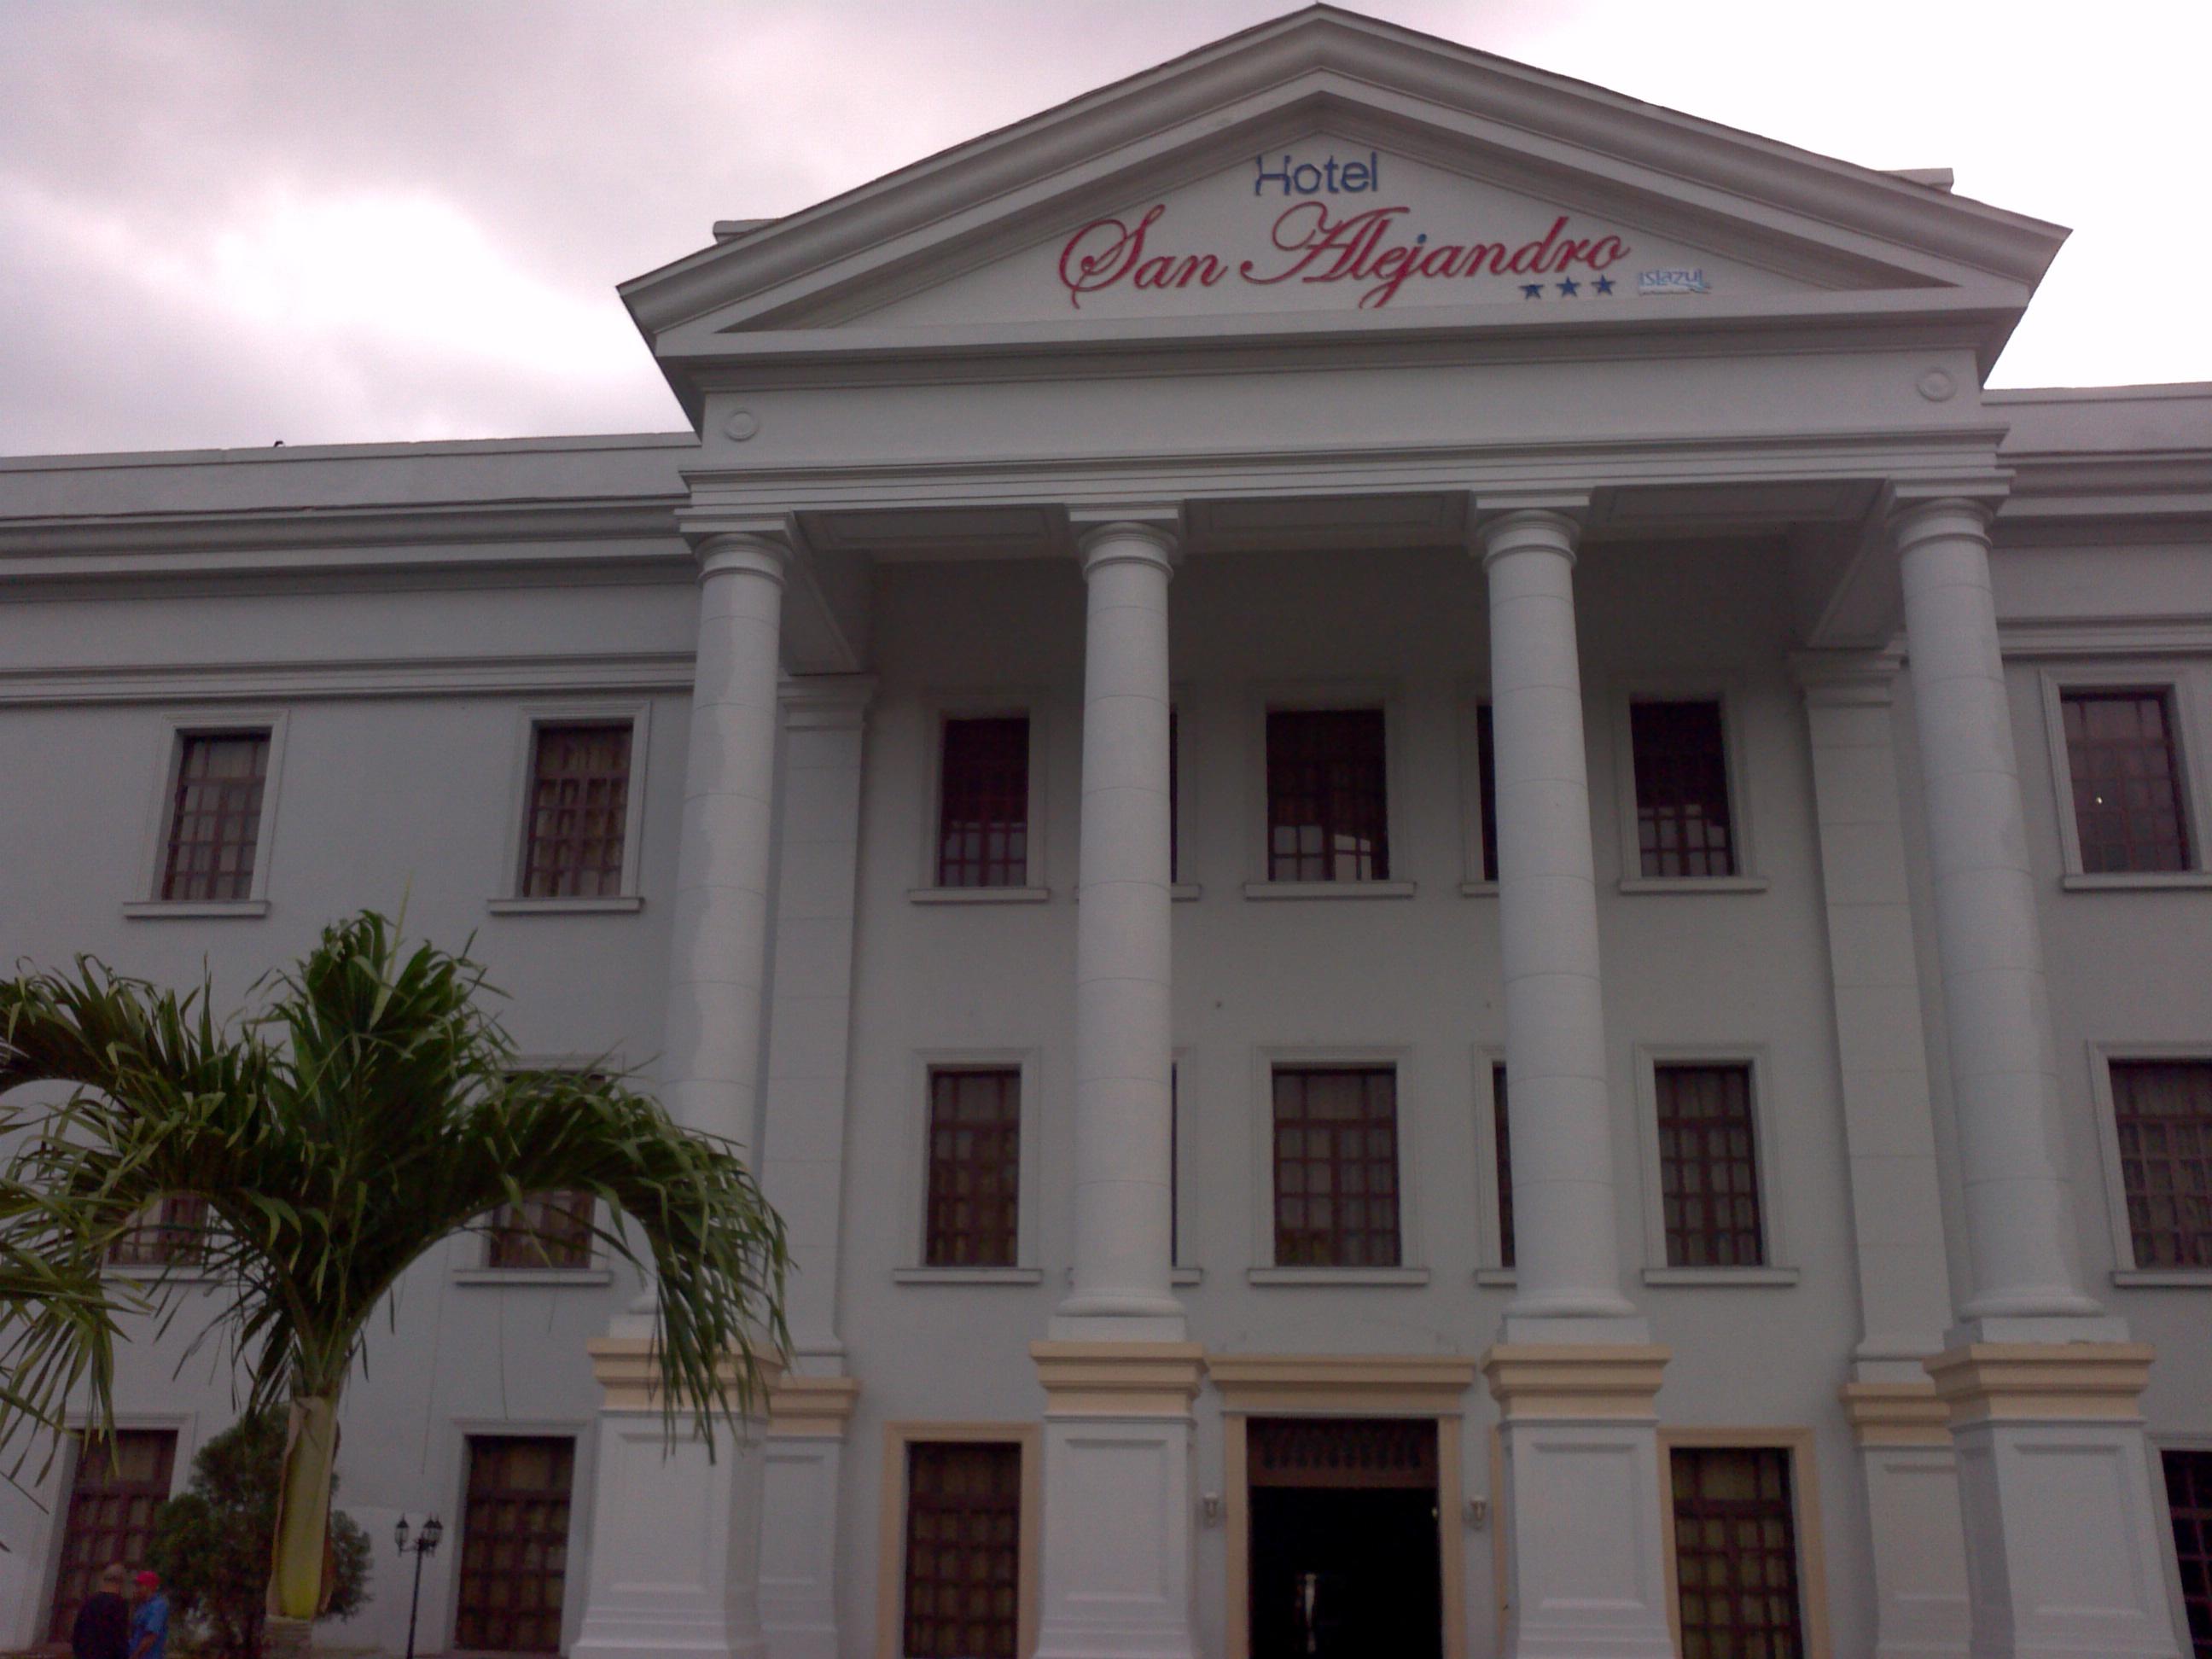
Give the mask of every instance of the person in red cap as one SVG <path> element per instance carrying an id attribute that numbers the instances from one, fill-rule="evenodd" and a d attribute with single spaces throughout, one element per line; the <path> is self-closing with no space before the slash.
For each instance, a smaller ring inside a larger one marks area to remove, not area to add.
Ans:
<path id="1" fill-rule="evenodd" d="M 158 1575 L 151 1571 L 141 1571 L 136 1575 L 137 1604 L 131 1624 L 129 1659 L 165 1659 L 171 1605 L 161 1592 Z"/>

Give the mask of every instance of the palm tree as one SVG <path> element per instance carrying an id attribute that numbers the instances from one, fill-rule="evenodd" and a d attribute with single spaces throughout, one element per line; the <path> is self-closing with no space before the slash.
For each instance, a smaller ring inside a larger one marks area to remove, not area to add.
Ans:
<path id="1" fill-rule="evenodd" d="M 0 1091 L 41 1080 L 75 1091 L 61 1106 L 13 1114 L 30 1131 L 0 1176 L 0 1188 L 44 1194 L 44 1201 L 0 1206 L 0 1249 L 81 1276 L 164 1196 L 196 1196 L 209 1218 L 192 1267 L 229 1287 L 208 1329 L 228 1342 L 254 1410 L 282 1404 L 290 1413 L 270 1592 L 272 1643 L 298 1648 L 320 1605 L 338 1405 L 373 1314 L 410 1265 L 458 1230 L 484 1230 L 496 1208 L 559 1190 L 592 1196 L 592 1232 L 658 1283 L 654 1333 L 665 1432 L 672 1439 L 685 1413 L 712 1451 L 714 1423 L 760 1401 L 759 1351 L 787 1346 L 781 1309 L 787 1255 L 782 1225 L 729 1143 L 685 1130 L 619 1078 L 520 1069 L 511 1041 L 482 1006 L 484 971 L 465 957 L 402 944 L 392 922 L 370 912 L 331 927 L 296 969 L 275 975 L 260 1013 L 219 1022 L 206 985 L 181 997 L 80 957 L 74 975 L 33 974 L 0 984 Z M 17 1380 L 0 1405 L 0 1448 L 25 1430 L 56 1431 L 67 1389 L 90 1377 L 94 1431 L 105 1428 L 115 1326 L 108 1303 L 94 1301 L 93 1318 L 31 1317 L 0 1326 L 0 1377 Z"/>

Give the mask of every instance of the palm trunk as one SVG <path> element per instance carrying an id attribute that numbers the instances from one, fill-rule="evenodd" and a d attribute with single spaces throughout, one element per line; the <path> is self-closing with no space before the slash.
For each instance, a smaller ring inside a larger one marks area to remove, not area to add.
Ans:
<path id="1" fill-rule="evenodd" d="M 286 1447 L 280 1483 L 272 1572 L 269 1588 L 265 1651 L 275 1659 L 304 1651 L 308 1632 L 325 1601 L 327 1531 L 337 1441 L 336 1399 L 304 1395 L 291 1401 Z"/>

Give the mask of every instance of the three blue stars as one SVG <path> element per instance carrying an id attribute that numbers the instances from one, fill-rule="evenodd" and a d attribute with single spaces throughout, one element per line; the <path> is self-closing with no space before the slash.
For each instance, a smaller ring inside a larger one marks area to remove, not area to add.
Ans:
<path id="1" fill-rule="evenodd" d="M 1583 286 L 1583 283 L 1572 278 L 1563 278 L 1554 284 L 1560 297 L 1579 297 Z M 1589 285 L 1595 295 L 1611 295 L 1617 284 L 1608 276 L 1599 276 L 1589 281 Z M 1540 282 L 1521 284 L 1521 290 L 1526 299 L 1539 300 L 1546 297 L 1546 284 Z"/>

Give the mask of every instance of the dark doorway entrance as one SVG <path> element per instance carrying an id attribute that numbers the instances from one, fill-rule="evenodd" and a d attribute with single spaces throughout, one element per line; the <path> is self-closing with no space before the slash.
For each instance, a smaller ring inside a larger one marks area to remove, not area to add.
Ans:
<path id="1" fill-rule="evenodd" d="M 1442 1619 L 1436 1424 L 1430 1419 L 1255 1419 L 1248 1425 L 1250 1512 L 1250 1653 L 1260 1659 L 1442 1659 Z"/>

